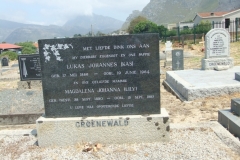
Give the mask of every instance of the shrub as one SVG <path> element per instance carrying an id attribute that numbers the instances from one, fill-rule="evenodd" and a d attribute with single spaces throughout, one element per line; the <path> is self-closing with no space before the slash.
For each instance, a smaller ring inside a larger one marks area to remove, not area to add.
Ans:
<path id="1" fill-rule="evenodd" d="M 15 52 L 11 51 L 5 51 L 4 53 L 3 51 L 1 55 L 0 53 L 0 57 L 2 57 L 6 56 L 11 60 L 16 60 L 18 56 L 19 55 Z"/>

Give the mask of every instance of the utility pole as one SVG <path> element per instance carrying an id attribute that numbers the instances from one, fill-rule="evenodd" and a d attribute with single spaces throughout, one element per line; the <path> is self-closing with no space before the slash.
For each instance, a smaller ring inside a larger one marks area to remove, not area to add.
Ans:
<path id="1" fill-rule="evenodd" d="M 93 33 L 92 24 L 91 25 L 91 35 L 93 38 Z"/>

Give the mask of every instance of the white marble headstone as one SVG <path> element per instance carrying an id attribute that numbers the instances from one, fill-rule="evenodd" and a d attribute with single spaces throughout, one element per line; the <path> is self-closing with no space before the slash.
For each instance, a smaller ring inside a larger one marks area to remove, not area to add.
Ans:
<path id="1" fill-rule="evenodd" d="M 229 57 L 230 55 L 229 47 L 230 45 L 230 35 L 228 31 L 222 28 L 216 28 L 218 29 L 213 29 L 208 32 L 205 37 L 205 48 L 206 46 L 205 57 L 206 59 L 211 58 L 218 58 Z"/>
<path id="2" fill-rule="evenodd" d="M 172 51 L 172 42 L 168 41 L 165 43 L 165 51 Z"/>

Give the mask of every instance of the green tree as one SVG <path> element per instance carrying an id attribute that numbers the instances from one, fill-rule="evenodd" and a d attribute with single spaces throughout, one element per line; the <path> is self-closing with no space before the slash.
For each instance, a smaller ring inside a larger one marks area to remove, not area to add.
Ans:
<path id="1" fill-rule="evenodd" d="M 180 31 L 180 35 L 188 34 L 192 34 L 193 32 L 193 30 L 188 28 L 187 26 L 186 28 L 184 28 Z"/>
<path id="2" fill-rule="evenodd" d="M 177 35 L 177 31 L 175 30 L 167 30 L 166 35 L 168 37 L 172 36 L 176 36 Z"/>
<path id="3" fill-rule="evenodd" d="M 2 57 L 6 56 L 11 60 L 16 60 L 18 56 L 19 55 L 15 52 L 11 51 L 4 51 L 4 53 L 3 51 L 1 55 L 0 53 L 0 57 Z"/>
<path id="4" fill-rule="evenodd" d="M 142 16 L 139 16 L 135 18 L 131 21 L 129 26 L 127 30 L 128 33 L 132 34 L 135 27 L 139 22 L 148 21 L 147 18 L 146 18 Z"/>
<path id="5" fill-rule="evenodd" d="M 83 36 L 80 34 L 74 34 L 73 38 L 78 38 Z"/>
<path id="6" fill-rule="evenodd" d="M 20 43 L 16 43 L 16 45 L 22 46 L 22 54 L 35 54 L 37 50 L 37 49 L 33 44 L 33 42 L 22 42 Z"/>
<path id="7" fill-rule="evenodd" d="M 135 26 L 133 30 L 133 33 L 144 33 L 148 32 L 153 33 L 158 33 L 158 26 L 154 23 L 150 21 L 142 21 L 140 22 L 136 25 Z"/>
<path id="8" fill-rule="evenodd" d="M 195 29 L 195 33 L 199 34 L 204 33 L 205 34 L 210 30 L 211 30 L 212 27 L 210 22 L 208 21 L 201 21 L 200 24 L 197 25 Z"/>
<path id="9" fill-rule="evenodd" d="M 165 36 L 165 34 L 168 29 L 166 28 L 162 25 L 158 26 L 158 29 L 159 37 L 161 37 Z"/>

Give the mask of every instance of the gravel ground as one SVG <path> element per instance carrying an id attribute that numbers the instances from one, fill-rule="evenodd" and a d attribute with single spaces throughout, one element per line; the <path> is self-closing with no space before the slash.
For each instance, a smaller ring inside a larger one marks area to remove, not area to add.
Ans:
<path id="1" fill-rule="evenodd" d="M 44 108 L 42 91 L 40 90 L 24 90 L 10 89 L 0 90 L 0 115 L 15 114 L 19 114 L 38 113 L 42 113 L 44 112 Z"/>
<path id="2" fill-rule="evenodd" d="M 34 136 L 35 133 L 31 130 L 21 130 L 17 129 L 15 130 L 0 130 L 0 152 L 1 156 L 0 158 L 5 160 L 12 159 L 26 160 L 27 159 L 47 159 L 45 160 L 54 159 L 108 159 L 112 160 L 121 159 L 131 159 L 137 160 L 142 159 L 157 160 L 161 159 L 170 160 L 178 160 L 182 159 L 195 160 L 217 160 L 221 159 L 226 160 L 235 160 L 240 159 L 240 142 L 230 135 L 230 141 L 229 138 L 229 133 L 221 126 L 216 122 L 211 123 L 204 123 L 195 125 L 193 124 L 171 124 L 170 142 L 160 143 L 123 144 L 99 145 L 98 150 L 95 146 L 94 150 L 86 152 L 82 151 L 96 145 L 90 143 L 86 144 L 84 143 L 66 147 L 59 147 L 55 146 L 49 147 L 39 147 L 36 145 L 37 137 Z M 28 135 L 31 131 L 34 135 Z"/>

